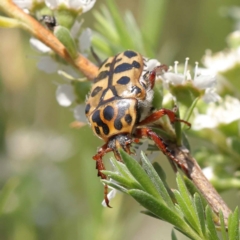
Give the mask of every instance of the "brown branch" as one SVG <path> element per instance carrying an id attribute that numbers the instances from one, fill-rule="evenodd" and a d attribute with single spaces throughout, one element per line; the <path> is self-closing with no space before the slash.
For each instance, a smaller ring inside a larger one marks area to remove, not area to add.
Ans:
<path id="1" fill-rule="evenodd" d="M 63 45 L 50 31 L 45 28 L 36 20 L 29 15 L 24 12 L 10 0 L 0 0 L 0 9 L 9 16 L 18 20 L 21 22 L 21 26 L 30 33 L 49 47 L 55 52 L 62 58 L 75 67 L 85 75 L 88 79 L 92 80 L 96 77 L 98 69 L 94 64 L 82 55 L 80 53 L 76 59 L 72 59 Z"/>
<path id="2" fill-rule="evenodd" d="M 193 182 L 199 191 L 207 201 L 210 206 L 214 212 L 218 215 L 219 215 L 220 210 L 222 211 L 224 218 L 225 224 L 227 227 L 228 219 L 229 215 L 231 212 L 227 205 L 212 185 L 205 176 L 202 171 L 196 160 L 192 157 L 189 151 L 189 150 L 184 147 L 178 147 L 177 145 L 170 143 L 168 143 L 168 144 L 173 152 L 173 155 L 179 160 L 182 165 L 181 167 L 188 176 Z"/>

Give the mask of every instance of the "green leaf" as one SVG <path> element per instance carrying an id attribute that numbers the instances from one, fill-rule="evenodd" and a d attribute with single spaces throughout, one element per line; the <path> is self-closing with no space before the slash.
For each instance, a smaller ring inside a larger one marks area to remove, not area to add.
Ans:
<path id="1" fill-rule="evenodd" d="M 153 49 L 155 49 L 159 48 L 159 40 L 162 32 L 162 28 L 164 24 L 164 18 L 166 13 L 167 1 L 165 0 L 158 1 L 154 0 L 142 0 L 141 3 L 140 8 L 141 16 L 140 20 L 142 21 L 141 24 L 141 30 L 144 34 L 145 39 L 148 44 L 145 44 L 148 52 L 149 57 Z"/>
<path id="2" fill-rule="evenodd" d="M 239 240 L 239 211 L 237 206 L 236 208 L 232 215 L 231 214 L 231 219 L 229 219 L 228 234 L 229 232 L 229 240 Z"/>
<path id="3" fill-rule="evenodd" d="M 116 169 L 118 173 L 119 172 L 123 177 L 128 178 L 132 179 L 131 180 L 136 182 L 136 180 L 131 174 L 124 163 L 121 162 L 116 160 L 115 158 L 111 158 L 110 160 Z"/>
<path id="4" fill-rule="evenodd" d="M 58 24 L 68 29 L 71 29 L 75 22 L 78 15 L 79 14 L 75 11 L 70 9 L 68 9 L 64 6 L 60 6 L 62 7 L 58 7 L 58 10 L 54 12 L 54 16 L 56 17 Z"/>
<path id="5" fill-rule="evenodd" d="M 161 179 L 165 187 L 168 192 L 169 195 L 173 202 L 176 202 L 175 197 L 172 191 L 169 187 L 166 181 L 166 175 L 164 171 L 161 167 L 159 163 L 155 162 L 154 161 L 153 166 L 158 175 Z"/>
<path id="6" fill-rule="evenodd" d="M 184 182 L 188 190 L 192 196 L 196 193 L 198 193 L 200 197 L 201 196 L 202 196 L 198 189 L 196 187 L 190 179 L 184 176 L 184 178 L 183 176 Z M 207 205 L 208 204 L 205 198 L 201 197 L 201 200 L 204 207 L 204 209 Z"/>
<path id="7" fill-rule="evenodd" d="M 145 192 L 140 190 L 138 190 L 132 189 L 127 192 L 135 199 L 144 207 L 154 214 L 168 222 L 179 227 L 184 228 L 184 227 L 186 224 L 184 220 L 180 218 L 177 214 L 164 204 L 163 203 L 158 201 L 157 199 Z"/>
<path id="8" fill-rule="evenodd" d="M 174 240 L 178 240 L 174 231 L 175 230 L 172 230 L 171 235 L 171 239 Z"/>
<path id="9" fill-rule="evenodd" d="M 128 169 L 135 178 L 140 184 L 147 192 L 155 197 L 161 201 L 163 201 L 157 190 L 154 185 L 151 181 L 146 173 L 137 161 L 134 159 L 124 151 L 120 149 L 120 153 L 122 158 Z"/>
<path id="10" fill-rule="evenodd" d="M 123 21 L 122 19 L 122 15 L 120 14 L 114 1 L 110 0 L 107 0 L 107 4 L 108 8 L 112 15 L 111 15 L 113 19 L 116 30 L 116 31 L 119 35 L 123 41 L 121 41 L 123 48 L 128 49 L 129 47 L 133 45 L 133 43 L 132 36 L 128 33 L 126 29 L 126 25 Z"/>
<path id="11" fill-rule="evenodd" d="M 20 27 L 22 26 L 21 22 L 15 19 L 6 17 L 0 16 L 0 27 L 3 28 L 7 28 Z"/>
<path id="12" fill-rule="evenodd" d="M 227 233 L 226 230 L 227 232 L 224 220 L 224 217 L 222 212 L 220 209 L 219 215 L 221 227 L 222 239 L 223 240 L 227 240 L 228 239 L 227 237 Z"/>
<path id="13" fill-rule="evenodd" d="M 158 175 L 165 184 L 166 184 L 166 178 L 167 180 L 166 175 L 160 164 L 158 162 L 154 162 L 153 165 L 154 168 Z M 165 186 L 166 188 L 166 185 Z"/>
<path id="14" fill-rule="evenodd" d="M 194 210 L 186 203 L 185 198 L 184 200 L 182 196 L 178 191 L 174 191 L 174 194 L 182 212 L 184 215 L 184 217 L 187 221 L 189 225 L 191 225 L 194 230 L 199 233 L 200 231 L 201 233 L 200 228 L 198 222 L 193 216 L 194 214 Z"/>
<path id="15" fill-rule="evenodd" d="M 101 6 L 101 13 L 97 11 L 93 11 L 94 16 L 96 19 L 96 29 L 100 31 L 98 32 L 108 32 L 108 39 L 116 43 L 119 43 L 119 36 L 114 25 L 114 23 L 111 15 L 107 7 L 105 6 Z"/>
<path id="16" fill-rule="evenodd" d="M 150 162 L 147 158 L 145 154 L 142 152 L 141 151 L 142 166 L 144 170 L 145 170 L 153 184 L 154 184 L 156 189 L 157 189 L 159 193 L 170 208 L 174 209 L 174 205 L 163 182 L 162 181 L 159 177 L 159 176 Z"/>
<path id="17" fill-rule="evenodd" d="M 125 21 L 126 27 L 128 31 L 128 33 L 130 33 L 136 38 L 134 39 L 138 39 L 138 41 L 134 41 L 133 44 L 134 45 L 130 47 L 138 51 L 145 56 L 149 56 L 145 54 L 147 53 L 146 52 L 144 48 L 144 45 L 142 33 L 139 28 L 137 24 L 134 16 L 133 16 L 132 12 L 128 11 L 126 11 Z"/>
<path id="18" fill-rule="evenodd" d="M 72 80 L 71 83 L 74 89 L 74 92 L 77 98 L 76 101 L 78 103 L 84 103 L 86 100 L 86 96 L 89 92 L 91 88 L 91 83 L 88 81 L 81 82 L 77 80 Z"/>
<path id="19" fill-rule="evenodd" d="M 160 220 L 163 220 L 151 212 L 147 210 L 143 211 L 140 212 L 146 215 Z"/>
<path id="20" fill-rule="evenodd" d="M 58 39 L 66 48 L 70 56 L 74 59 L 78 56 L 78 51 L 75 42 L 72 37 L 69 30 L 65 27 L 61 26 L 56 26 L 54 29 L 54 34 Z"/>
<path id="21" fill-rule="evenodd" d="M 195 211 L 193 202 L 190 196 L 190 194 L 187 189 L 185 184 L 180 174 L 178 172 L 177 174 L 177 183 L 181 197 L 184 202 L 184 205 L 186 205 L 191 215 L 191 218 L 189 215 L 189 221 L 192 217 L 192 219 L 194 222 L 196 228 L 197 226 L 196 231 L 198 228 L 198 230 L 200 229 L 200 225 L 199 224 L 197 215 Z"/>
<path id="22" fill-rule="evenodd" d="M 118 190 L 119 191 L 123 192 L 124 193 L 128 193 L 128 190 L 125 188 L 114 182 L 107 180 L 100 180 L 105 184 L 106 184 L 111 187 Z"/>
<path id="23" fill-rule="evenodd" d="M 147 193 L 140 190 L 129 190 L 128 193 L 137 201 L 144 207 L 154 214 L 158 216 L 160 218 L 172 224 L 181 230 L 186 235 L 192 239 L 198 240 L 202 240 L 201 239 L 187 224 L 175 211 L 173 211 L 160 201 L 159 201 L 155 198 Z"/>
<path id="24" fill-rule="evenodd" d="M 124 177 L 115 172 L 104 170 L 102 170 L 102 173 L 106 175 L 110 178 L 124 186 L 124 187 L 129 188 L 143 189 L 140 184 L 136 181 L 135 181 L 132 179 Z"/>
<path id="25" fill-rule="evenodd" d="M 207 206 L 206 209 L 206 219 L 208 230 L 209 230 L 208 235 L 209 240 L 215 240 L 219 239 L 217 235 L 217 234 L 216 230 L 215 225 L 212 218 L 212 212 L 209 206 Z"/>
<path id="26" fill-rule="evenodd" d="M 197 213 L 198 219 L 201 227 L 201 231 L 202 235 L 206 237 L 206 233 L 205 218 L 204 210 L 203 205 L 201 199 L 201 198 L 198 193 L 195 193 L 194 196 L 194 206 Z"/>

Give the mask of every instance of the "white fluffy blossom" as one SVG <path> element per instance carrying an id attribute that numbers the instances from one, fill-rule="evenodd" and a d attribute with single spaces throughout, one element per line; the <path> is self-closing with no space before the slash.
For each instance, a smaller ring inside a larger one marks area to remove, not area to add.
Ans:
<path id="1" fill-rule="evenodd" d="M 240 47 L 239 47 L 235 49 L 230 49 L 213 54 L 212 53 L 210 50 L 208 50 L 203 58 L 203 64 L 211 71 L 215 73 L 220 73 L 228 70 L 233 68 L 236 64 L 240 64 Z"/>
<path id="2" fill-rule="evenodd" d="M 45 2 L 46 6 L 53 10 L 55 10 L 60 6 L 65 6 L 66 8 L 74 10 L 84 12 L 82 13 L 89 11 L 94 5 L 96 1 L 97 0 L 14 0 L 14 3 L 20 7 L 20 8 L 25 9 L 31 10 L 34 5 L 34 4 L 38 3 Z"/>
<path id="3" fill-rule="evenodd" d="M 66 107 L 70 106 L 73 102 L 75 100 L 74 91 L 73 87 L 69 84 L 62 84 L 57 87 L 56 96 L 58 102 L 60 106 Z"/>
<path id="4" fill-rule="evenodd" d="M 86 12 L 90 10 L 94 5 L 96 1 L 97 0 L 45 0 L 45 2 L 48 7 L 53 10 L 58 8 L 61 5 L 63 5 L 70 9 L 79 10 L 80 10 L 81 8 L 82 12 Z"/>
<path id="5" fill-rule="evenodd" d="M 44 2 L 44 0 L 13 0 L 14 3 L 18 6 L 23 9 L 28 9 L 28 10 L 32 9 L 33 5 L 39 3 Z"/>
<path id="6" fill-rule="evenodd" d="M 87 119 L 85 115 L 85 103 L 81 104 L 78 104 L 74 109 L 74 118 L 79 122 L 86 123 L 87 121 Z"/>
<path id="7" fill-rule="evenodd" d="M 37 51 L 41 53 L 47 53 L 51 52 L 51 49 L 39 40 L 35 38 L 31 37 L 30 40 L 30 45 Z"/>
<path id="8" fill-rule="evenodd" d="M 164 86 L 168 88 L 169 84 L 176 85 L 183 85 L 190 81 L 192 82 L 193 86 L 194 86 L 200 90 L 205 90 L 205 93 L 203 97 L 203 100 L 208 103 L 211 102 L 215 102 L 219 100 L 220 99 L 219 95 L 215 93 L 215 89 L 216 81 L 215 75 L 205 69 L 200 69 L 198 68 L 198 64 L 197 62 L 195 66 L 194 77 L 192 77 L 189 70 L 188 69 L 188 62 L 189 58 L 186 58 L 185 64 L 184 71 L 183 73 L 179 73 L 178 70 L 178 62 L 175 62 L 174 69 L 173 67 L 173 72 L 169 71 L 162 74 L 161 77 L 162 77 Z"/>
<path id="9" fill-rule="evenodd" d="M 230 96 L 226 96 L 224 100 L 221 100 L 219 105 L 218 103 L 218 105 L 214 103 L 210 104 L 207 110 L 206 114 L 198 114 L 194 120 L 192 124 L 192 128 L 195 130 L 199 130 L 205 128 L 214 128 L 221 124 L 229 124 L 234 121 L 239 120 L 240 120 L 240 101 L 236 98 L 234 98 Z"/>

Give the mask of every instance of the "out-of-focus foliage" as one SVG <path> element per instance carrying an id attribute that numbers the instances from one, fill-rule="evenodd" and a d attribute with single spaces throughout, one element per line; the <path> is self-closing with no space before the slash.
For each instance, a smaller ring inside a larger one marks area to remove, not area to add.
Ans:
<path id="1" fill-rule="evenodd" d="M 89 127 L 85 126 L 78 130 L 68 127 L 74 119 L 71 110 L 62 108 L 57 104 L 55 97 L 56 84 L 59 80 L 59 75 L 55 74 L 47 75 L 37 70 L 36 65 L 39 56 L 29 46 L 29 36 L 18 30 L 0 29 L 0 100 L 0 239 L 8 240 L 63 239 L 125 239 L 138 240 L 145 239 L 151 235 L 151 239 L 169 239 L 172 227 L 156 220 L 137 214 L 141 209 L 131 199 L 120 194 L 112 202 L 113 209 L 102 208 L 102 185 L 96 175 L 95 164 L 92 157 L 102 142 L 95 137 Z M 134 49 L 146 56 L 156 58 L 163 63 L 171 65 L 175 59 L 183 63 L 186 56 L 199 62 L 207 48 L 214 52 L 237 48 L 226 42 L 227 35 L 233 31 L 236 21 L 228 7 L 239 4 L 238 0 L 227 0 L 223 2 L 205 1 L 158 1 L 152 0 L 110 1 L 98 1 L 93 11 L 85 14 L 83 26 L 91 27 L 94 31 L 93 46 L 102 59 L 125 49 Z M 226 190 L 240 187 L 239 178 L 239 119 L 228 124 L 222 123 L 213 128 L 187 132 L 191 135 L 190 142 L 195 156 L 200 162 L 202 167 L 210 166 L 211 178 L 214 185 L 219 189 Z M 219 91 L 222 97 L 229 95 L 239 99 L 239 64 L 221 73 Z M 238 196 L 234 190 L 223 193 L 227 203 L 233 210 L 239 203 Z M 173 186 L 175 178 L 164 157 L 161 157 L 160 162 Z M 207 106 L 201 101 L 198 105 L 199 113 L 205 113 Z M 182 235 L 177 234 L 178 239 L 185 239 Z M 237 108 L 234 113 L 238 113 Z"/>

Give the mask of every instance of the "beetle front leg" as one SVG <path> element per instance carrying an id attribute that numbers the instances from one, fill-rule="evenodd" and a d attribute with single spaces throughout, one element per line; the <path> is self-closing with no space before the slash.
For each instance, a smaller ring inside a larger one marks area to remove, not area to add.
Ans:
<path id="1" fill-rule="evenodd" d="M 165 115 L 167 115 L 171 123 L 173 123 L 177 121 L 185 123 L 187 126 L 191 127 L 191 124 L 188 122 L 184 120 L 178 118 L 177 119 L 174 111 L 167 109 L 163 108 L 159 110 L 155 112 L 154 112 L 149 116 L 143 120 L 138 124 L 140 126 L 149 124 L 154 122 L 159 119 Z"/>
<path id="2" fill-rule="evenodd" d="M 171 154 L 170 150 L 168 150 L 166 145 L 164 143 L 162 139 L 153 131 L 149 128 L 138 128 L 137 130 L 136 128 L 135 134 L 134 132 L 135 137 L 140 138 L 147 137 L 154 141 L 154 142 L 161 151 L 178 165 L 186 174 L 188 177 L 188 171 L 182 163 L 176 158 Z M 170 162 L 174 170 L 176 171 L 176 169 L 174 165 Z"/>
<path id="3" fill-rule="evenodd" d="M 104 167 L 103 159 L 102 159 L 105 154 L 113 150 L 109 148 L 107 143 L 106 143 L 99 149 L 97 154 L 94 156 L 93 157 L 94 160 L 96 160 L 96 168 L 98 172 L 98 176 L 102 178 L 100 179 L 107 179 L 107 176 L 100 171 L 105 170 L 105 165 Z M 104 199 L 107 206 L 107 207 L 111 208 L 111 206 L 109 204 L 109 200 L 107 196 L 108 192 L 108 185 L 106 184 L 104 184 Z"/>

